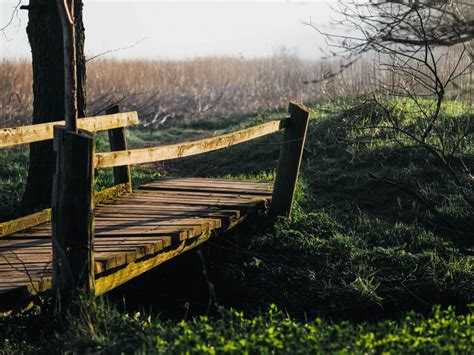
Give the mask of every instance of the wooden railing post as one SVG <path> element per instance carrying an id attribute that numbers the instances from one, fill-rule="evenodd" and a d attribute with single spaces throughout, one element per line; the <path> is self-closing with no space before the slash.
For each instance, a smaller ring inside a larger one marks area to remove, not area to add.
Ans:
<path id="1" fill-rule="evenodd" d="M 117 128 L 108 130 L 109 141 L 110 145 L 110 151 L 116 151 L 127 150 L 127 145 L 125 133 L 125 129 L 122 127 Z M 123 166 L 113 167 L 114 181 L 115 185 L 127 183 L 129 187 L 129 191 L 130 193 L 132 188 L 131 179 L 130 165 Z M 110 106 L 106 111 L 107 114 L 115 114 L 120 112 L 119 105 Z"/>
<path id="2" fill-rule="evenodd" d="M 270 213 L 274 216 L 280 216 L 289 217 L 291 212 L 297 180 L 299 172 L 308 125 L 309 119 L 309 111 L 303 105 L 290 102 L 289 107 L 290 118 L 285 129 L 284 137 L 281 149 L 272 198 Z"/>
<path id="3" fill-rule="evenodd" d="M 65 126 L 54 126 L 54 146 L 57 156 L 56 170 L 54 177 L 52 203 L 52 216 L 53 276 L 53 289 L 56 302 L 56 310 L 60 311 L 67 306 L 80 295 L 90 297 L 94 295 L 93 225 L 93 186 L 94 178 L 93 159 L 95 151 L 94 137 L 91 133 L 84 131 L 75 132 L 66 130 Z"/>

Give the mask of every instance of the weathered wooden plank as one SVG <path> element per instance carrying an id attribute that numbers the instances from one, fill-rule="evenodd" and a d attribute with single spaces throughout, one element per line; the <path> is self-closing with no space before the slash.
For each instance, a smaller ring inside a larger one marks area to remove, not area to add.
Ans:
<path id="1" fill-rule="evenodd" d="M 285 120 L 280 121 L 274 120 L 263 124 L 239 131 L 215 137 L 189 142 L 177 144 L 148 148 L 96 154 L 95 167 L 100 168 L 147 163 L 166 160 L 190 156 L 207 152 L 224 148 L 270 134 L 276 132 L 285 126 Z"/>
<path id="2" fill-rule="evenodd" d="M 22 264 L 15 262 L 17 263 L 0 264 L 0 270 L 7 270 L 11 271 L 13 269 L 17 268 L 17 265 L 23 265 L 25 269 L 30 270 L 30 269 L 51 270 L 52 266 L 51 265 L 40 260 L 38 261 L 34 260 L 36 261 L 26 261 Z M 4 280 L 3 276 L 0 280 Z"/>
<path id="3" fill-rule="evenodd" d="M 210 238 L 211 234 L 209 231 L 197 237 L 191 245 L 183 242 L 176 248 L 172 250 L 163 252 L 158 254 L 154 257 L 147 259 L 129 263 L 124 267 L 104 276 L 97 275 L 95 289 L 96 295 L 100 295 L 105 293 L 140 275 L 141 274 L 176 256 L 194 248 Z"/>
<path id="4" fill-rule="evenodd" d="M 47 256 L 52 257 L 51 246 L 50 244 L 48 248 L 42 248 L 20 249 L 12 255 L 5 255 L 0 265 L 20 265 L 31 261 L 34 262 L 49 260 Z M 111 235 L 115 238 L 108 238 L 106 242 L 103 237 L 99 239 L 94 247 L 94 251 L 100 251 L 125 245 L 134 246 L 140 246 L 149 243 L 160 242 L 161 239 L 153 238 L 153 236 L 146 238 L 143 237 L 123 238 L 127 236 Z M 43 254 L 45 257 L 38 257 L 39 254 Z M 8 249 L 13 251 L 15 249 Z M 29 256 L 34 254 L 31 258 Z"/>
<path id="5" fill-rule="evenodd" d="M 170 237 L 160 238 L 139 238 L 131 240 L 126 238 L 109 238 L 106 244 L 100 238 L 95 246 L 95 249 L 99 263 L 95 265 L 94 269 L 98 272 L 98 270 L 105 271 L 107 268 L 119 266 L 120 262 L 124 263 L 133 261 L 142 257 L 153 254 L 163 249 L 163 246 L 170 246 Z M 7 264 L 0 264 L 0 270 L 2 273 L 2 277 L 1 281 L 6 279 L 10 282 L 19 275 L 24 278 L 25 275 L 29 277 L 24 279 L 28 281 L 35 278 L 39 272 L 44 273 L 50 273 L 52 268 L 50 263 L 51 261 L 51 252 L 48 252 L 46 260 L 48 262 L 38 263 L 39 258 L 34 257 L 34 262 L 27 261 L 30 254 L 20 254 L 19 257 L 15 257 L 14 261 Z M 104 269 L 104 255 L 107 255 L 108 261 L 111 257 L 114 262 L 106 264 Z"/>
<path id="6" fill-rule="evenodd" d="M 43 292 L 51 288 L 52 282 L 52 278 L 47 276 L 41 278 L 16 281 L 12 282 L 10 286 L 2 287 L 2 293 L 0 299 L 3 300 L 8 300 L 10 297 L 10 302 L 22 301 L 18 299 L 18 296 L 35 295 L 39 293 Z M 0 309 L 4 309 L 4 305 L 0 303 Z M 8 294 L 12 291 L 14 291 L 12 297 Z"/>
<path id="7" fill-rule="evenodd" d="M 64 125 L 66 121 L 57 121 L 54 122 L 9 128 L 0 129 L 0 148 L 3 148 L 18 145 L 53 139 L 53 127 L 57 125 Z M 79 119 L 77 122 L 80 129 L 95 132 L 133 125 L 137 124 L 139 121 L 137 112 L 127 112 L 110 115 L 97 116 Z"/>
<path id="8" fill-rule="evenodd" d="M 199 204 L 199 202 L 188 204 L 182 203 L 183 211 L 188 211 L 193 208 L 218 212 L 223 209 L 228 210 L 238 210 L 242 214 L 250 213 L 260 208 L 265 207 L 268 203 L 268 199 L 255 202 L 237 204 L 233 203 L 213 203 L 211 204 L 207 203 Z M 159 207 L 167 208 L 171 206 L 174 210 L 177 206 L 171 202 L 155 202 L 157 203 L 149 204 L 143 203 L 139 205 L 133 205 L 132 203 L 114 204 L 114 208 L 116 212 L 129 210 L 131 211 L 144 210 L 150 209 L 143 214 L 148 214 L 159 213 Z"/>
<path id="9" fill-rule="evenodd" d="M 13 220 L 6 222 L 0 223 L 0 237 L 8 235 L 16 232 L 22 230 L 35 226 L 39 224 L 47 222 L 51 220 L 51 209 L 45 209 L 45 210 L 26 216 Z"/>
<path id="10" fill-rule="evenodd" d="M 155 183 L 172 182 L 184 182 L 188 183 L 201 182 L 223 183 L 231 185 L 243 183 L 256 184 L 272 184 L 268 180 L 246 179 L 231 179 L 227 178 L 197 177 L 164 177 Z M 285 127 L 289 123 L 285 122 Z"/>
<path id="11" fill-rule="evenodd" d="M 132 197 L 137 199 L 144 198 L 165 197 L 174 196 L 190 198 L 194 199 L 209 198 L 225 198 L 232 199 L 249 200 L 262 199 L 268 198 L 268 194 L 256 194 L 256 196 L 251 196 L 247 194 L 243 194 L 236 192 L 225 192 L 203 191 L 171 190 L 151 190 L 141 189 L 135 192 L 137 193 Z"/>
<path id="12" fill-rule="evenodd" d="M 216 212 L 215 210 L 186 212 L 176 211 L 170 211 L 167 213 L 163 213 L 142 214 L 140 210 L 130 211 L 129 210 L 121 211 L 113 210 L 113 212 L 102 211 L 95 215 L 95 221 L 105 220 L 118 222 L 123 221 L 135 221 L 148 220 L 152 219 L 157 221 L 162 220 L 167 220 L 175 218 L 205 218 L 207 217 L 225 219 L 230 217 L 234 217 L 239 214 L 239 211 L 235 211 L 231 210 L 227 211 L 225 210 Z"/>
<path id="13" fill-rule="evenodd" d="M 137 193 L 140 194 L 183 194 L 201 196 L 200 194 L 212 194 L 215 196 L 242 197 L 253 196 L 257 196 L 265 198 L 271 198 L 273 187 L 272 188 L 273 183 L 271 182 L 263 184 L 253 184 L 236 182 L 235 184 L 220 183 L 219 181 L 189 181 L 184 181 L 167 181 L 152 183 L 141 186 Z"/>
<path id="14" fill-rule="evenodd" d="M 117 267 L 121 266 L 127 263 L 127 258 L 120 253 L 98 252 L 95 256 L 96 266 L 95 264 L 96 269 L 96 273 L 102 272 Z M 163 249 L 171 246 L 171 237 L 161 237 L 155 245 L 156 253 Z"/>
<path id="15" fill-rule="evenodd" d="M 239 209 L 259 205 L 265 204 L 268 200 L 264 198 L 247 199 L 213 198 L 192 199 L 184 197 L 177 197 L 173 201 L 173 197 L 166 197 L 156 196 L 156 197 L 145 199 L 146 198 L 140 199 L 138 197 L 136 201 L 130 200 L 119 201 L 121 205 L 135 205 L 147 207 L 156 203 L 165 204 L 174 206 L 178 203 L 182 205 L 187 205 L 208 206 L 218 208 L 222 206 L 231 206 Z"/>
<path id="16" fill-rule="evenodd" d="M 103 250 L 97 254 L 95 261 L 95 272 L 97 273 L 112 269 L 123 265 L 144 257 L 156 254 L 162 251 L 165 246 L 162 240 L 156 240 L 156 241 L 145 243 L 139 244 L 136 254 L 131 254 L 125 255 L 121 250 L 117 251 L 113 251 L 112 247 L 107 250 Z"/>
<path id="17" fill-rule="evenodd" d="M 24 247 L 15 243 L 11 243 L 10 245 L 3 245 L 0 250 L 1 250 L 0 259 L 0 264 L 3 264 L 4 262 L 8 262 L 8 260 L 12 260 L 15 256 L 21 253 L 47 252 L 51 252 L 51 242 L 46 241 L 45 245 L 31 246 Z"/>
<path id="18" fill-rule="evenodd" d="M 131 187 L 129 183 L 119 184 L 105 189 L 98 192 L 94 194 L 94 205 L 105 203 L 109 203 L 115 200 L 120 197 L 127 195 L 131 191 Z"/>
<path id="19" fill-rule="evenodd" d="M 260 189 L 253 189 L 242 187 L 230 187 L 208 186 L 191 186 L 189 187 L 177 185 L 159 185 L 155 186 L 141 186 L 140 191 L 146 190 L 159 191 L 173 191 L 199 192 L 236 194 L 251 195 L 271 196 L 272 192 L 272 188 L 268 189 L 264 188 Z"/>
<path id="20" fill-rule="evenodd" d="M 119 221 L 115 220 L 100 220 L 95 222 L 95 232 L 97 233 L 103 230 L 109 229 L 125 230 L 131 228 L 147 230 L 155 229 L 158 230 L 162 227 L 175 226 L 187 227 L 209 225 L 215 228 L 220 227 L 221 219 L 219 218 L 205 217 L 198 218 L 193 217 L 189 218 L 165 218 L 158 220 L 152 218 L 140 220 Z M 19 233 L 13 237 L 19 235 L 23 235 L 34 234 L 44 232 L 51 232 L 51 225 L 44 224 Z"/>
<path id="21" fill-rule="evenodd" d="M 23 247 L 31 247 L 35 246 L 42 247 L 42 246 L 50 244 L 50 242 L 41 240 L 34 239 L 26 240 L 19 240 L 13 236 L 10 236 L 6 237 L 0 241 L 0 246 L 4 246 L 13 245 L 14 245 L 20 248 Z M 1 247 L 0 247 L 0 251 L 2 250 Z"/>
<path id="22" fill-rule="evenodd" d="M 178 196 L 173 200 L 172 196 L 155 196 L 148 198 L 141 198 L 137 197 L 135 201 L 144 206 L 148 205 L 152 205 L 156 202 L 159 203 L 163 203 L 174 204 L 178 203 L 186 205 L 222 206 L 227 205 L 238 206 L 242 205 L 243 206 L 257 204 L 262 203 L 267 200 L 263 198 L 247 199 L 240 198 L 235 200 L 230 198 L 219 197 L 211 198 L 213 197 L 199 199 L 195 198 L 191 198 L 184 196 Z M 129 200 L 124 200 L 121 204 L 132 204 L 133 206 L 133 201 Z"/>
<path id="23" fill-rule="evenodd" d="M 136 200 L 153 199 L 174 197 L 196 200 L 224 199 L 238 201 L 251 201 L 265 199 L 269 198 L 268 194 L 257 195 L 253 195 L 234 193 L 218 192 L 196 191 L 180 191 L 158 190 L 137 190 L 133 196 L 125 197 L 116 202 Z"/>
<path id="24" fill-rule="evenodd" d="M 19 231 L 26 229 L 51 221 L 51 208 L 48 208 L 36 213 L 5 222 L 0 223 L 0 237 L 4 237 Z M 128 193 L 130 189 L 129 184 L 119 184 L 96 193 L 94 197 L 95 203 L 103 203 L 112 201 L 115 199 Z"/>
<path id="25" fill-rule="evenodd" d="M 163 214 L 160 215 L 160 211 L 156 212 L 150 211 L 148 215 L 144 215 L 140 210 L 136 210 L 132 211 L 127 211 L 127 214 L 115 211 L 111 213 L 106 213 L 104 212 L 99 215 L 96 215 L 95 221 L 113 221 L 119 222 L 126 221 L 147 220 L 152 217 L 155 220 L 163 220 L 172 218 L 175 216 L 184 218 L 185 217 L 191 217 L 196 218 L 196 216 L 202 217 L 217 218 L 220 220 L 221 227 L 227 226 L 234 220 L 240 217 L 240 211 L 226 211 L 210 212 L 212 211 L 204 212 L 193 212 L 191 213 L 187 212 L 184 214 L 181 212 L 177 215 L 170 214 L 167 216 Z"/>
<path id="26" fill-rule="evenodd" d="M 207 184 L 203 183 L 191 183 L 187 184 L 181 183 L 167 183 L 159 184 L 157 183 L 144 185 L 137 191 L 139 192 L 143 191 L 149 193 L 154 189 L 165 188 L 188 188 L 186 189 L 202 188 L 213 189 L 211 188 L 222 189 L 230 192 L 227 193 L 236 193 L 235 190 L 239 190 L 259 192 L 263 192 L 265 193 L 272 190 L 272 186 L 258 186 L 247 184 L 242 184 L 228 185 L 220 184 L 212 182 L 208 182 Z"/>
<path id="27" fill-rule="evenodd" d="M 219 228 L 221 225 L 221 220 L 218 218 L 189 218 L 185 219 L 182 218 L 178 219 L 165 219 L 158 221 L 152 219 L 144 220 L 127 221 L 107 220 L 100 220 L 96 221 L 95 225 L 97 231 L 102 230 L 109 228 L 113 229 L 126 228 L 130 227 L 144 229 L 160 227 L 167 226 L 180 226 L 184 227 L 189 226 L 208 226 L 212 228 Z"/>
<path id="28" fill-rule="evenodd" d="M 232 188 L 233 187 L 238 187 L 243 186 L 251 188 L 272 188 L 273 184 L 273 181 L 260 181 L 238 180 L 219 179 L 203 178 L 161 178 L 160 180 L 153 182 L 147 184 L 142 186 L 153 186 L 170 185 L 175 186 L 175 185 L 192 187 L 193 186 L 219 186 Z"/>
<path id="29" fill-rule="evenodd" d="M 253 211 L 266 205 L 268 201 L 264 199 L 260 200 L 250 201 L 231 201 L 222 199 L 218 200 L 205 200 L 207 201 L 191 200 L 181 199 L 179 202 L 184 205 L 193 206 L 205 206 L 213 208 L 217 211 L 221 208 L 225 208 L 238 209 L 245 212 Z M 147 201 L 143 201 L 139 206 L 143 208 L 147 208 L 151 206 L 162 205 L 170 205 L 175 206 L 176 202 L 169 198 L 159 198 Z M 134 203 L 131 201 L 124 201 L 120 205 L 127 206 L 134 206 Z"/>
<path id="30" fill-rule="evenodd" d="M 95 235 L 96 239 L 105 236 L 109 237 L 112 236 L 123 236 L 125 235 L 131 237 L 135 236 L 148 235 L 161 236 L 166 235 L 170 235 L 174 236 L 181 235 L 188 236 L 188 229 L 184 228 L 179 228 L 175 226 L 166 226 L 164 227 L 156 227 L 153 229 L 134 229 L 130 227 L 114 230 L 101 230 L 99 229 L 95 231 Z M 13 237 L 18 240 L 25 239 L 29 240 L 33 238 L 36 239 L 40 239 L 47 240 L 51 239 L 51 229 L 45 230 L 31 231 L 27 230 L 17 234 Z"/>
<path id="31" fill-rule="evenodd" d="M 195 205 L 186 205 L 182 204 L 178 205 L 168 204 L 162 204 L 158 203 L 154 205 L 145 205 L 141 203 L 135 205 L 127 204 L 123 204 L 119 201 L 106 205 L 101 206 L 97 210 L 98 215 L 103 212 L 109 212 L 126 213 L 134 211 L 142 211 L 144 215 L 153 214 L 153 215 L 157 214 L 176 213 L 209 212 L 218 212 L 222 210 L 229 210 L 231 209 L 217 209 L 213 206 L 201 205 L 203 206 Z M 232 210 L 239 211 L 239 209 L 232 209 Z"/>

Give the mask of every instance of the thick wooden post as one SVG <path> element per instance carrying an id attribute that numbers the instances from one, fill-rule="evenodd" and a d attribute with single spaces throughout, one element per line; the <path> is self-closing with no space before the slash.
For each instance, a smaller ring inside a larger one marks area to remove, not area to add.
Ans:
<path id="1" fill-rule="evenodd" d="M 110 150 L 113 151 L 128 150 L 127 145 L 124 127 L 120 127 L 113 129 L 109 129 L 108 132 L 110 146 Z M 129 187 L 129 191 L 130 193 L 132 188 L 131 179 L 130 165 L 123 166 L 113 167 L 114 181 L 115 185 L 127 183 Z M 119 105 L 114 105 L 107 109 L 106 112 L 108 114 L 115 114 L 120 112 Z"/>
<path id="2" fill-rule="evenodd" d="M 56 171 L 54 177 L 52 202 L 53 287 L 57 310 L 61 311 L 63 305 L 67 305 L 79 295 L 92 297 L 94 293 L 93 232 L 93 186 L 94 178 L 93 159 L 95 151 L 94 137 L 91 133 L 84 131 L 75 132 L 69 131 L 63 126 L 54 126 L 54 146 L 57 156 Z"/>
<path id="3" fill-rule="evenodd" d="M 290 102 L 289 107 L 290 118 L 285 129 L 284 137 L 280 153 L 279 164 L 277 170 L 270 211 L 273 216 L 280 216 L 289 217 L 291 212 L 297 180 L 299 172 L 308 125 L 309 119 L 309 111 L 303 105 Z"/>

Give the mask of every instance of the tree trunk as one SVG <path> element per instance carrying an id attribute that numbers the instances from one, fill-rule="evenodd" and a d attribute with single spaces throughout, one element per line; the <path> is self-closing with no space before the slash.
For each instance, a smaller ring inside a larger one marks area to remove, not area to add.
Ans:
<path id="1" fill-rule="evenodd" d="M 34 97 L 33 110 L 33 124 L 64 120 L 64 69 L 62 27 L 55 1 L 35 0 L 30 0 L 27 33 L 31 47 L 33 72 L 33 93 Z M 28 178 L 22 202 L 22 206 L 25 212 L 31 212 L 51 205 L 52 179 L 56 162 L 53 147 L 53 140 L 30 144 L 30 149 Z M 77 60 L 78 116 L 84 118 L 86 107 L 86 97 L 85 92 L 86 70 L 84 51 L 84 28 L 82 18 L 82 0 L 78 0 L 76 4 L 75 14 L 76 22 L 77 45 L 76 56 Z"/>

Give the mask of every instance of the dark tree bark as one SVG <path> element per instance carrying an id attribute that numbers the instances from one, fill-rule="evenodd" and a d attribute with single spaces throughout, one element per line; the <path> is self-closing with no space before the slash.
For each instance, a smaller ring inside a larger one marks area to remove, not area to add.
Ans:
<path id="1" fill-rule="evenodd" d="M 56 4 L 53 0 L 30 0 L 27 31 L 32 53 L 34 106 L 33 107 L 33 124 L 64 120 L 64 70 L 62 28 Z M 51 205 L 52 180 L 56 160 L 53 150 L 53 140 L 30 144 L 30 148 L 28 177 L 22 203 L 25 212 L 31 212 Z M 77 48 L 76 52 L 77 58 L 78 117 L 84 117 L 86 110 L 86 93 L 85 89 L 86 75 L 86 68 L 84 50 L 84 43 L 85 37 L 82 16 L 82 10 L 83 4 L 82 0 L 77 0 L 75 12 L 76 20 Z"/>

